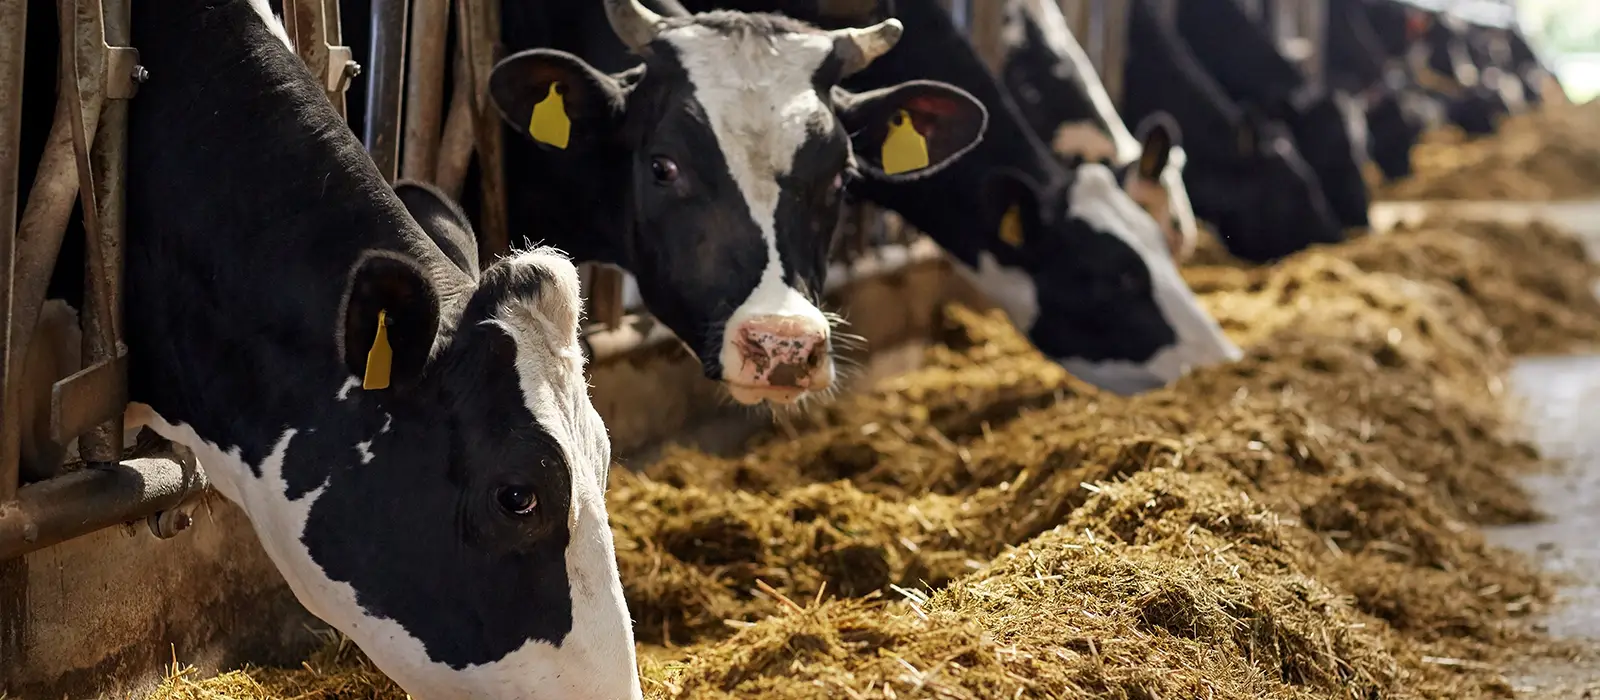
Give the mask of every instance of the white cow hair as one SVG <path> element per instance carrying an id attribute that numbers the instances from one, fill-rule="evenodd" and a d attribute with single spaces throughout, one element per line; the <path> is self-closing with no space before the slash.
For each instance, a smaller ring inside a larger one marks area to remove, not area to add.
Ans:
<path id="1" fill-rule="evenodd" d="M 1012 0 L 1035 21 L 1052 53 L 1065 58 L 1077 66 L 1084 67 L 1082 79 L 1091 102 L 1108 129 L 1117 153 L 1116 164 L 1120 166 L 1136 161 L 1142 154 L 1143 146 L 1122 120 L 1091 61 L 1082 47 L 1072 34 L 1065 18 L 1055 0 Z M 1170 213 L 1175 218 L 1186 249 L 1176 253 L 1185 257 L 1195 244 L 1198 232 L 1197 222 L 1182 179 L 1182 171 L 1187 159 L 1181 147 L 1174 145 L 1170 150 L 1167 162 L 1158 179 L 1168 192 Z M 1022 37 L 1016 36 L 1016 42 L 1020 43 Z"/>
<path id="2" fill-rule="evenodd" d="M 274 15 L 267 0 L 248 0 L 250 6 L 264 21 L 270 33 L 281 40 L 290 51 L 294 51 L 293 44 L 280 17 Z"/>
<path id="3" fill-rule="evenodd" d="M 1088 361 L 1077 358 L 1055 358 L 1072 373 L 1103 388 L 1126 394 L 1171 383 L 1195 367 L 1237 360 L 1242 354 L 1201 305 L 1179 273 L 1156 222 L 1118 188 L 1113 171 L 1098 163 L 1079 165 L 1069 198 L 1072 216 L 1099 230 L 1118 237 L 1139 255 L 1150 274 L 1154 301 L 1178 339 L 1174 345 L 1164 347 L 1146 361 Z M 1025 332 L 1040 321 L 1036 282 L 1024 270 L 1001 265 L 991 253 L 980 253 L 977 269 L 957 266 Z"/>
<path id="4" fill-rule="evenodd" d="M 396 621 L 365 613 L 349 583 L 333 580 L 311 556 L 303 539 L 312 508 L 328 486 L 326 482 L 297 499 L 290 499 L 283 473 L 285 454 L 301 428 L 285 427 L 267 457 L 253 471 L 237 447 L 225 449 L 185 424 L 169 422 L 144 404 L 131 404 L 124 421 L 131 432 L 147 425 L 165 438 L 191 448 L 217 491 L 244 510 L 270 558 L 306 609 L 351 637 L 381 669 L 414 696 L 436 698 L 523 697 L 530 688 L 546 688 L 555 697 L 594 697 L 641 698 L 631 628 L 620 584 L 603 496 L 604 474 L 611 455 L 605 427 L 589 399 L 583 373 L 584 358 L 577 336 L 577 269 L 561 253 L 545 248 L 516 255 L 503 264 L 539 266 L 555 284 L 544 286 L 536 302 L 506 304 L 489 323 L 509 334 L 517 346 L 515 365 L 526 406 L 538 423 L 552 435 L 573 471 L 566 568 L 571 593 L 573 629 L 559 647 L 534 639 L 497 661 L 456 670 L 430 660 L 422 643 Z M 359 441 L 350 455 L 365 465 L 375 436 Z M 377 436 L 390 432 L 392 420 L 388 415 Z"/>
<path id="5" fill-rule="evenodd" d="M 736 342 L 739 324 L 761 315 L 793 316 L 823 335 L 829 330 L 828 320 L 807 297 L 784 282 L 781 254 L 777 244 L 776 215 L 781 189 L 779 178 L 791 173 L 795 157 L 806 141 L 830 127 L 834 116 L 812 83 L 817 70 L 834 52 L 832 40 L 823 34 L 782 33 L 772 37 L 723 33 L 704 26 L 691 24 L 666 30 L 658 38 L 674 46 L 732 176 L 766 245 L 767 259 L 759 283 L 727 320 L 720 360 L 726 373 L 742 364 Z M 828 363 L 829 384 L 834 368 Z"/>

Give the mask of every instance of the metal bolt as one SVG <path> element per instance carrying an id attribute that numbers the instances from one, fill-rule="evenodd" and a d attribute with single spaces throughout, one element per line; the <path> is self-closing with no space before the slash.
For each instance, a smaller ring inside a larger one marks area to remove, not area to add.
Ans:
<path id="1" fill-rule="evenodd" d="M 341 72 L 338 91 L 342 92 L 347 89 L 350 83 L 362 73 L 362 66 L 356 61 L 350 60 L 345 63 Z"/>
<path id="2" fill-rule="evenodd" d="M 161 539 L 169 539 L 188 529 L 193 523 L 191 515 L 185 510 L 168 510 L 150 516 L 147 521 L 152 534 Z"/>
<path id="3" fill-rule="evenodd" d="M 132 68 L 131 79 L 136 84 L 142 84 L 149 79 L 149 71 L 142 65 L 136 65 Z"/>

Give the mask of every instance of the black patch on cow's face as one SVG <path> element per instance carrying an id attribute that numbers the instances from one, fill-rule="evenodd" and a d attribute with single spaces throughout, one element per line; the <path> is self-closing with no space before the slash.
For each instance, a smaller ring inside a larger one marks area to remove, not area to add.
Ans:
<path id="1" fill-rule="evenodd" d="M 852 147 L 865 174 L 897 182 L 929 174 L 966 151 L 981 137 L 987 113 L 972 97 L 945 85 L 910 82 L 858 96 L 834 89 L 841 67 L 829 40 L 791 18 L 715 13 L 668 21 L 662 37 L 650 45 L 642 65 L 625 76 L 604 76 L 571 55 L 550 51 L 526 51 L 502 61 L 491 77 L 491 95 L 507 122 L 523 133 L 534 105 L 547 94 L 552 80 L 577 84 L 565 103 L 574 111 L 572 145 L 563 150 L 541 146 L 540 168 L 594 180 L 595 201 L 584 206 L 610 213 L 596 232 L 614 260 L 636 276 L 645 305 L 698 354 L 708 378 L 723 379 L 721 352 L 727 320 L 753 296 L 776 248 L 782 283 L 811 300 L 823 288 L 826 256 L 839 215 L 841 187 L 853 176 Z M 919 172 L 889 176 L 874 170 L 888 119 L 904 108 L 927 140 L 930 164 Z M 696 74 L 695 66 L 734 58 L 705 55 L 718 45 L 751 52 L 754 45 L 793 53 L 771 54 L 772 74 Z M 772 89 L 766 82 L 782 83 L 788 89 Z"/>
<path id="2" fill-rule="evenodd" d="M 1398 95 L 1391 91 L 1385 91 L 1367 112 L 1366 116 L 1369 132 L 1369 149 L 1374 161 L 1387 179 L 1396 179 L 1409 176 L 1411 172 L 1411 149 L 1420 137 L 1424 129 L 1421 120 L 1404 109 Z"/>
<path id="3" fill-rule="evenodd" d="M 1042 187 L 1016 172 L 998 171 L 991 178 L 985 203 L 999 212 L 1015 207 L 1024 237 L 1019 246 L 991 235 L 986 247 L 1001 266 L 1026 271 L 1036 289 L 1037 316 L 1026 332 L 1037 348 L 1048 357 L 1099 362 L 1110 360 L 1144 362 L 1179 339 L 1155 300 L 1151 271 L 1140 253 L 1116 233 L 1100 230 L 1072 214 L 1070 182 Z"/>
<path id="4" fill-rule="evenodd" d="M 1333 213 L 1341 226 L 1347 228 L 1367 226 L 1370 199 L 1360 166 L 1366 154 L 1359 154 L 1352 142 L 1347 124 L 1331 94 L 1324 92 L 1302 107 L 1282 103 L 1268 115 L 1281 119 L 1290 126 L 1298 150 L 1317 177 Z"/>
<path id="5" fill-rule="evenodd" d="M 533 639 L 559 646 L 572 628 L 574 615 L 567 573 L 568 526 L 574 473 L 549 427 L 541 425 L 525 404 L 516 367 L 517 345 L 501 326 L 490 324 L 503 304 L 536 299 L 544 284 L 538 269 L 501 264 L 487 270 L 446 350 L 430 365 L 428 382 L 396 395 L 356 391 L 345 403 L 353 422 L 346 430 L 304 434 L 292 440 L 285 462 L 317 459 L 349 465 L 329 473 L 306 524 L 303 542 L 330 578 L 350 583 L 367 613 L 397 622 L 422 643 L 431 659 L 456 669 L 498 661 Z M 368 465 L 349 443 L 352 435 L 370 435 Z"/>
<path id="6" fill-rule="evenodd" d="M 1185 168 L 1185 180 L 1197 217 L 1213 222 L 1230 253 L 1252 262 L 1264 262 L 1291 254 L 1315 243 L 1334 243 L 1343 239 L 1343 233 L 1331 211 L 1316 175 L 1298 153 L 1284 126 L 1247 118 L 1236 135 L 1239 149 L 1232 158 L 1220 160 L 1196 156 Z"/>

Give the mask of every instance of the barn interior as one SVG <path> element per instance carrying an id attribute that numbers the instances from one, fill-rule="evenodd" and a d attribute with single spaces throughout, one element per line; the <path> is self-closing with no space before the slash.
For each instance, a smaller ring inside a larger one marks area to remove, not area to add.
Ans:
<path id="1" fill-rule="evenodd" d="M 770 412 L 730 403 L 683 345 L 643 308 L 631 278 L 613 266 L 583 267 L 591 396 L 609 431 L 615 459 L 606 499 L 647 698 L 1389 698 L 1585 697 L 1600 688 L 1600 555 L 1591 538 L 1600 449 L 1589 423 L 1600 401 L 1600 106 L 1552 98 L 1500 121 L 1487 136 L 1436 125 L 1410 149 L 1414 173 L 1373 186 L 1370 228 L 1263 265 L 1238 259 L 1205 228 L 1181 276 L 1245 357 L 1129 397 L 1095 388 L 1040 352 L 941 250 L 889 211 L 853 203 L 831 254 L 827 298 L 855 336 L 838 396 Z M 351 641 L 300 607 L 236 507 L 209 489 L 185 452 L 116 455 L 111 437 L 83 441 L 88 460 L 32 482 L 17 474 L 16 425 L 7 425 L 0 486 L 0 698 L 100 697 L 157 700 L 408 699 Z M 496 3 L 483 0 L 373 0 L 371 21 L 389 41 L 351 48 L 340 41 L 337 2 L 284 0 L 283 10 L 295 47 L 338 105 L 360 83 L 365 142 L 388 179 L 425 173 L 472 203 L 486 251 L 510 247 L 495 153 L 502 135 L 465 90 L 446 91 L 444 72 L 482 81 L 493 64 Z M 80 373 L 55 385 L 59 417 L 76 436 L 104 430 L 125 402 L 114 343 L 96 339 Z M 1242 3 L 1308 72 L 1320 71 L 1326 3 L 1259 0 Z M 1124 4 L 1060 0 L 1062 14 L 1117 100 Z M 20 94 L 24 27 L 41 23 L 34 2 L 0 7 L 0 97 Z M 944 2 L 986 62 L 1001 61 L 1002 2 Z M 6 209 L 21 177 L 0 139 L 0 241 L 15 242 L 28 200 Z M 25 297 L 26 245 L 0 246 L 8 329 Z M 1508 4 L 1427 6 L 1505 27 Z M 115 9 L 135 0 L 105 0 L 89 31 L 116 47 Z M 115 144 L 116 108 L 107 108 L 99 136 Z M 127 99 L 112 79 L 94 105 Z M 18 363 L 14 329 L 0 368 Z M 0 138 L 21 129 L 2 108 Z"/>

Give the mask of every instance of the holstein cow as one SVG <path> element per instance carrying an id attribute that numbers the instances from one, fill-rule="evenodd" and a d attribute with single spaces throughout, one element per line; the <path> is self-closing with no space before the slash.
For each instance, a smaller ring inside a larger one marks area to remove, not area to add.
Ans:
<path id="1" fill-rule="evenodd" d="M 1406 178 L 1411 172 L 1410 151 L 1426 127 L 1443 121 L 1444 105 L 1411 83 L 1402 59 L 1391 55 L 1370 21 L 1366 0 L 1329 0 L 1323 79 L 1331 88 L 1351 93 L 1362 107 L 1366 131 L 1366 150 L 1386 179 Z"/>
<path id="2" fill-rule="evenodd" d="M 1369 157 L 1357 144 L 1342 99 L 1308 79 L 1299 68 L 1283 56 L 1273 38 L 1254 24 L 1236 0 L 1185 0 L 1177 4 L 1175 23 L 1178 33 L 1203 68 L 1233 101 L 1260 109 L 1268 117 L 1288 124 L 1299 151 L 1315 172 L 1332 211 L 1343 228 L 1368 226 L 1369 193 L 1360 168 Z"/>
<path id="3" fill-rule="evenodd" d="M 507 148 L 512 220 L 515 233 L 569 247 L 579 259 L 613 262 L 635 274 L 644 304 L 698 354 L 706 377 L 722 381 L 737 401 L 788 403 L 833 385 L 830 320 L 818 307 L 844 186 L 860 178 L 894 190 L 931 176 L 979 142 L 987 117 L 983 106 L 964 92 L 945 84 L 913 80 L 858 94 L 839 88 L 839 80 L 859 72 L 895 45 L 903 29 L 894 19 L 863 29 L 822 30 L 782 16 L 726 12 L 664 17 L 632 0 L 606 0 L 603 9 L 616 37 L 643 62 L 624 71 L 605 74 L 574 54 L 545 48 L 521 51 L 499 62 L 490 78 L 490 95 L 504 119 L 524 137 Z M 505 39 L 513 49 L 524 49 L 529 26 L 552 29 L 540 7 L 506 4 Z"/>
<path id="4" fill-rule="evenodd" d="M 455 210 L 421 187 L 396 197 L 289 46 L 285 31 L 262 0 L 167 0 L 133 4 L 133 41 L 150 76 L 130 104 L 126 191 L 126 310 L 131 428 L 146 427 L 193 450 L 216 489 L 247 514 L 264 548 L 305 608 L 345 633 L 410 694 L 432 700 L 459 698 L 641 698 L 630 628 L 602 497 L 611 450 L 606 433 L 586 394 L 575 267 L 548 247 L 520 252 L 482 269 L 437 244 L 470 246 L 471 234 Z"/>
<path id="5" fill-rule="evenodd" d="M 1185 180 L 1197 217 L 1212 223 L 1232 254 L 1251 261 L 1268 261 L 1297 251 L 1313 243 L 1331 243 L 1343 240 L 1343 233 L 1322 192 L 1317 176 L 1302 158 L 1287 130 L 1258 114 L 1235 105 L 1204 70 L 1173 27 L 1150 0 L 1134 0 L 1129 13 L 1129 43 L 1124 82 L 1123 115 L 1136 122 L 1157 113 L 1170 113 L 1183 131 L 1186 153 Z"/>
<path id="6" fill-rule="evenodd" d="M 1365 0 L 1368 21 L 1390 57 L 1399 60 L 1403 66 L 1407 85 L 1416 87 L 1442 105 L 1443 118 L 1471 134 L 1483 135 L 1493 132 L 1498 118 L 1506 113 L 1504 101 L 1498 94 L 1476 83 L 1476 72 L 1458 35 L 1446 24 L 1438 21 L 1437 14 L 1397 0 Z"/>
<path id="7" fill-rule="evenodd" d="M 1158 224 L 1121 190 L 1112 171 L 1100 163 L 1061 165 L 1029 127 L 1014 102 L 936 0 L 897 0 L 894 8 L 907 33 L 898 46 L 845 83 L 863 91 L 924 77 L 961 87 L 986 105 L 991 120 L 984 140 L 957 163 L 925 178 L 899 185 L 866 178 L 851 185 L 856 194 L 896 212 L 940 244 L 1046 355 L 1056 359 L 1078 376 L 1112 392 L 1131 393 L 1165 385 L 1191 368 L 1235 359 L 1241 354 L 1202 308 L 1177 271 Z M 835 17 L 862 18 L 874 3 L 861 1 L 720 0 L 719 4 L 800 12 L 836 11 Z"/>
<path id="8" fill-rule="evenodd" d="M 1048 140 L 1058 156 L 1069 154 L 1112 166 L 1127 193 L 1161 225 L 1171 252 L 1180 262 L 1194 252 L 1198 227 L 1182 181 L 1183 155 L 1176 126 L 1166 114 L 1153 115 L 1140 125 L 1138 139 L 1123 123 L 1085 51 L 1071 32 L 1055 0 L 1007 0 L 1004 17 L 1002 79 L 1035 135 Z"/>

